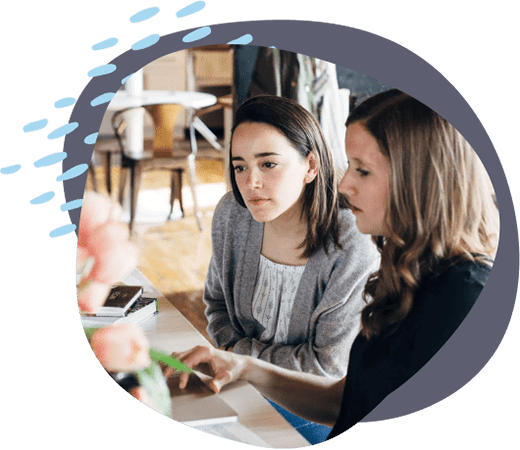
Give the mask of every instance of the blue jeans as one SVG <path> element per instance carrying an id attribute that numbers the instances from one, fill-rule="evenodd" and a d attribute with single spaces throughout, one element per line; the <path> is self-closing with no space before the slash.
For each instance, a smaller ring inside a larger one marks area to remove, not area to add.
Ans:
<path id="1" fill-rule="evenodd" d="M 305 420 L 291 413 L 268 399 L 267 399 L 272 406 L 307 440 L 312 445 L 320 443 L 326 440 L 332 429 L 332 428 Z"/>

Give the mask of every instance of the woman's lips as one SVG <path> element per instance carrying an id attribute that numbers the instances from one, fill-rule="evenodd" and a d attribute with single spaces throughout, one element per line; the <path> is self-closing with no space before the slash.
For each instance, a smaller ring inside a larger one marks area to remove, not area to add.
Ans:
<path id="1" fill-rule="evenodd" d="M 262 205 L 264 203 L 268 201 L 268 199 L 264 198 L 251 198 L 250 200 L 249 198 L 249 203 L 256 206 Z"/>
<path id="2" fill-rule="evenodd" d="M 347 195 L 347 202 L 348 206 L 351 210 L 353 213 L 362 212 L 362 210 L 358 208 L 354 205 L 353 205 Z"/>

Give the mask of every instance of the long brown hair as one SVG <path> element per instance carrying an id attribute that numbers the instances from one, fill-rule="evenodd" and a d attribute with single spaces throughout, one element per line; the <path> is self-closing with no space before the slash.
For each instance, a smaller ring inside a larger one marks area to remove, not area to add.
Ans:
<path id="1" fill-rule="evenodd" d="M 305 219 L 307 226 L 306 236 L 299 248 L 303 248 L 302 257 L 307 258 L 314 254 L 322 245 L 326 251 L 329 242 L 340 248 L 338 215 L 340 206 L 346 206 L 346 200 L 337 190 L 337 175 L 332 155 L 319 124 L 312 114 L 296 102 L 287 98 L 270 95 L 260 95 L 246 100 L 236 111 L 232 134 L 241 123 L 260 123 L 268 125 L 282 133 L 303 159 L 313 152 L 317 168 L 317 175 L 314 180 L 305 186 L 301 217 Z M 236 201 L 242 206 L 246 207 L 237 185 L 233 166 L 230 164 L 230 179 Z M 232 146 L 230 146 L 230 162 L 232 158 Z"/>
<path id="2" fill-rule="evenodd" d="M 435 269 L 439 270 L 462 260 L 485 260 L 494 257 L 498 239 L 498 212 L 493 201 L 492 185 L 479 158 L 469 144 L 455 128 L 427 106 L 397 89 L 393 89 L 371 97 L 357 107 L 348 118 L 347 126 L 359 122 L 377 141 L 381 152 L 388 160 L 391 172 L 385 217 L 387 236 L 373 238 L 381 254 L 381 268 L 370 276 L 364 292 L 364 298 L 368 303 L 362 312 L 362 332 L 367 337 L 380 334 L 384 330 L 394 329 L 406 316 L 412 307 L 414 294 L 421 280 Z"/>

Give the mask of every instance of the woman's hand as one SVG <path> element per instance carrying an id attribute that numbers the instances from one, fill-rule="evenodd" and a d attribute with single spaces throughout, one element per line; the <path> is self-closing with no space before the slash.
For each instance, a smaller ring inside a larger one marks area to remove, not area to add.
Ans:
<path id="1" fill-rule="evenodd" d="M 204 346 L 197 346 L 189 351 L 171 354 L 189 367 L 212 377 L 208 385 L 213 392 L 218 393 L 225 385 L 237 380 L 244 380 L 253 385 L 263 395 L 295 414 L 308 420 L 330 426 L 334 425 L 339 414 L 344 389 L 345 379 L 337 380 L 321 376 L 285 369 L 255 358 Z M 188 383 L 189 373 L 179 373 L 179 388 L 184 389 Z M 167 378 L 172 375 L 173 369 L 167 368 L 164 373 Z"/>
<path id="2" fill-rule="evenodd" d="M 191 368 L 212 377 L 208 385 L 215 393 L 220 392 L 221 388 L 233 381 L 240 379 L 244 376 L 247 365 L 248 357 L 216 349 L 211 347 L 197 346 L 190 350 L 180 353 L 173 353 L 172 355 Z M 179 387 L 183 390 L 186 386 L 189 378 L 189 373 L 180 373 Z M 164 373 L 167 378 L 173 374 L 173 369 L 167 368 Z"/>

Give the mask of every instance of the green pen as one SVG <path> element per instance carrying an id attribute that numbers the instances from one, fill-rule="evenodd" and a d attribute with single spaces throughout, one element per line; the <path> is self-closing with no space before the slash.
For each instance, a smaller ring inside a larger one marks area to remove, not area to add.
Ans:
<path id="1" fill-rule="evenodd" d="M 172 368 L 177 371 L 182 372 L 189 373 L 193 373 L 193 369 L 190 368 L 174 357 L 170 355 L 151 348 L 149 351 L 150 358 L 156 362 L 160 362 Z"/>

